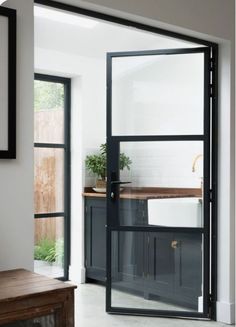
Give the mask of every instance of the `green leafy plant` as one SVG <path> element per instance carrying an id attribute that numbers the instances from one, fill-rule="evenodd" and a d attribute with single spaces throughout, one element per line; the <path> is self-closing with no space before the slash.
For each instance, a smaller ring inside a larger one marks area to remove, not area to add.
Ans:
<path id="1" fill-rule="evenodd" d="M 85 165 L 86 163 L 86 168 L 91 172 L 98 176 L 98 178 L 100 178 L 104 180 L 106 177 L 107 154 L 107 145 L 105 144 L 101 144 L 99 154 L 88 155 L 86 158 Z M 132 162 L 129 157 L 124 154 L 125 153 L 120 153 L 120 160 L 119 164 L 120 166 L 120 170 L 122 170 L 126 167 L 129 171 L 130 170 L 130 166 Z"/>
<path id="2" fill-rule="evenodd" d="M 36 112 L 43 110 L 55 110 L 62 109 L 64 105 L 64 88 L 63 84 L 57 83 L 46 82 L 46 81 L 35 80 L 34 85 L 34 108 Z"/>
<path id="3" fill-rule="evenodd" d="M 63 264 L 64 256 L 64 243 L 63 239 L 59 239 L 55 241 L 53 240 L 46 239 L 42 239 L 34 248 L 34 259 L 36 260 L 40 260 L 50 262 L 50 263 L 55 262 L 59 264 Z"/>
<path id="4" fill-rule="evenodd" d="M 37 260 L 42 260 L 46 261 L 46 257 L 47 257 L 50 250 L 54 247 L 54 243 L 56 243 L 52 240 L 46 239 L 42 239 L 36 246 L 35 244 L 34 251 L 34 259 Z"/>

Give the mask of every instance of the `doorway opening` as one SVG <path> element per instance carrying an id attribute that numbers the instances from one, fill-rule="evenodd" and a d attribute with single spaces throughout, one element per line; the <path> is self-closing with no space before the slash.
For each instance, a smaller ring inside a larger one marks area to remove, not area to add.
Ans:
<path id="1" fill-rule="evenodd" d="M 206 41 L 58 3 L 40 0 L 35 8 L 36 71 L 70 77 L 72 81 L 71 143 L 72 147 L 71 222 L 71 242 L 70 279 L 89 282 L 107 283 L 107 312 L 119 313 L 206 318 L 215 319 L 216 287 L 216 167 L 217 149 L 215 141 L 217 117 L 216 107 L 217 103 L 217 45 Z M 179 213 L 179 220 L 175 222 L 165 212 L 168 198 L 167 211 L 171 208 Z M 105 177 L 108 186 L 95 186 L 95 179 Z M 156 221 L 156 205 L 162 205 L 161 218 Z M 143 298 L 147 301 L 148 310 L 143 311 Z M 183 205 L 187 209 L 188 220 L 182 212 Z M 119 184 L 124 181 L 132 183 L 119 188 Z M 115 306 L 112 302 L 111 290 L 114 294 Z M 120 157 L 124 158 L 125 165 L 121 164 Z M 98 170 L 101 164 L 105 173 Z M 190 267 L 195 267 L 190 275 Z M 104 160 L 97 164 L 96 159 Z M 144 78 L 139 77 L 143 72 Z M 197 285 L 193 286 L 193 279 Z"/>
<path id="2" fill-rule="evenodd" d="M 70 202 L 70 79 L 47 75 L 35 74 L 34 91 L 35 91 L 34 108 L 34 179 L 35 229 L 34 264 L 34 270 L 38 273 L 51 277 L 64 280 L 68 279 L 69 240 Z"/>

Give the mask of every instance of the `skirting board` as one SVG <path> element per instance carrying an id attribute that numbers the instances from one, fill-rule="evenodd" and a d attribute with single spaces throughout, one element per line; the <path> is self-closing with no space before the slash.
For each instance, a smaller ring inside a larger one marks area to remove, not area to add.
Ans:
<path id="1" fill-rule="evenodd" d="M 235 303 L 219 302 L 217 300 L 217 321 L 222 322 L 228 324 L 234 324 L 235 322 Z"/>
<path id="2" fill-rule="evenodd" d="M 69 280 L 70 280 L 75 283 L 80 284 L 86 283 L 85 282 L 85 275 L 86 271 L 84 267 L 80 267 L 79 269 L 73 269 L 73 268 L 71 265 L 69 268 Z"/>

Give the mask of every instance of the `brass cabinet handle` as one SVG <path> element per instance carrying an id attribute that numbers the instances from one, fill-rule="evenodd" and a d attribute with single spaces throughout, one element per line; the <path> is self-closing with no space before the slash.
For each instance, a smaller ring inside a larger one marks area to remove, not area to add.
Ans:
<path id="1" fill-rule="evenodd" d="M 178 241 L 174 240 L 171 242 L 171 246 L 173 249 L 177 249 L 178 245 Z"/>

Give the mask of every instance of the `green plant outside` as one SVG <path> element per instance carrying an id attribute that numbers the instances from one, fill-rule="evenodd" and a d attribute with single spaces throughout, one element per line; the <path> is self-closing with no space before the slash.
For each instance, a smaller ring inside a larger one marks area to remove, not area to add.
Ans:
<path id="1" fill-rule="evenodd" d="M 47 239 L 42 239 L 34 248 L 34 259 L 36 260 L 40 260 L 52 263 L 55 262 L 61 265 L 63 265 L 64 257 L 64 243 L 63 239 L 59 239 L 55 241 Z"/>
<path id="2" fill-rule="evenodd" d="M 102 179 L 105 179 L 106 175 L 107 157 L 107 148 L 106 144 L 101 144 L 100 146 L 100 150 L 99 154 L 89 155 L 87 155 L 85 162 L 86 168 L 91 172 L 95 174 Z M 126 167 L 129 171 L 130 170 L 130 166 L 132 162 L 129 157 L 124 154 L 125 153 L 120 153 L 120 160 L 119 164 L 120 166 L 120 170 L 122 170 Z"/>
<path id="3" fill-rule="evenodd" d="M 46 110 L 55 110 L 62 109 L 64 106 L 64 85 L 59 83 L 55 83 L 36 80 L 35 79 L 34 86 L 34 108 L 37 113 L 37 111 Z"/>

